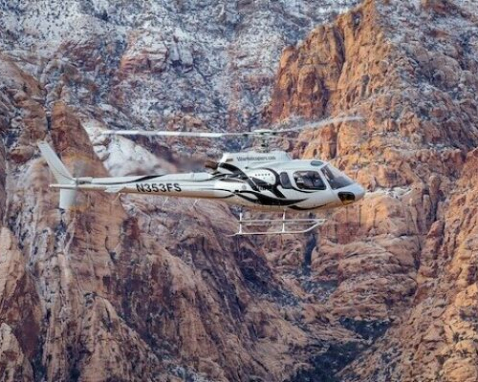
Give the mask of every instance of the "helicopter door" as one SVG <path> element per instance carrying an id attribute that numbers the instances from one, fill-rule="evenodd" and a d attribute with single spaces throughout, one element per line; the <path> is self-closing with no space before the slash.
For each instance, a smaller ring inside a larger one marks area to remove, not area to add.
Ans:
<path id="1" fill-rule="evenodd" d="M 317 171 L 295 171 L 294 174 L 294 180 L 296 184 L 299 189 L 310 190 L 326 190 L 326 186 L 322 179 Z"/>
<path id="2" fill-rule="evenodd" d="M 318 171 L 297 171 L 293 173 L 294 181 L 297 187 L 297 192 L 302 192 L 300 195 L 308 194 L 307 200 L 301 203 L 301 208 L 310 208 L 312 209 L 329 205 L 333 206 L 338 202 L 338 198 L 326 184 L 321 175 Z"/>

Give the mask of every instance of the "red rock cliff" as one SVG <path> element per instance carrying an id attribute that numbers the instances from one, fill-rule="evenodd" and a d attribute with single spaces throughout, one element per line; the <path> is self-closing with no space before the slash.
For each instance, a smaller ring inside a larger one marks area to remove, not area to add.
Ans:
<path id="1" fill-rule="evenodd" d="M 457 1 L 410 3 L 366 1 L 363 5 L 338 18 L 333 24 L 317 27 L 299 46 L 284 49 L 268 115 L 275 121 L 294 115 L 318 117 L 346 112 L 363 116 L 365 121 L 348 123 L 301 135 L 304 142 L 295 149 L 307 157 L 319 155 L 336 163 L 368 188 L 369 193 L 361 205 L 331 214 L 322 234 L 320 249 L 312 253 L 312 277 L 339 283 L 325 304 L 334 318 L 365 336 L 382 336 L 373 346 L 338 374 L 337 380 L 364 381 L 476 381 L 478 376 L 476 344 L 477 338 L 476 262 L 474 197 L 476 185 L 476 147 L 478 143 L 477 81 L 474 75 L 478 68 L 476 9 Z M 270 258 L 274 264 L 290 267 L 296 261 L 280 251 Z M 390 329 L 382 335 L 379 330 L 367 330 L 380 322 Z"/>
<path id="2" fill-rule="evenodd" d="M 73 172 L 106 175 L 85 131 L 92 124 L 136 124 L 125 104 L 134 92 L 147 92 L 151 77 L 177 69 L 181 88 L 190 89 L 184 76 L 198 62 L 185 47 L 172 47 L 173 63 L 168 63 L 168 49 L 147 39 L 131 38 L 128 49 L 109 34 L 59 46 L 54 58 L 44 61 L 31 54 L 0 56 L 0 130 L 4 139 L 0 147 L 0 375 L 7 381 L 164 381 L 204 380 L 217 381 L 436 381 L 475 381 L 477 377 L 476 221 L 475 217 L 477 121 L 477 17 L 467 2 L 435 1 L 413 2 L 367 1 L 330 24 L 317 27 L 301 44 L 284 50 L 267 116 L 275 121 L 296 114 L 311 118 L 348 113 L 362 114 L 364 120 L 304 133 L 294 152 L 306 157 L 319 156 L 332 161 L 368 188 L 369 194 L 359 205 L 329 213 L 319 237 L 234 241 L 224 236 L 234 230 L 233 215 L 224 205 L 206 202 L 193 206 L 188 202 L 135 197 L 119 198 L 97 194 L 82 197 L 82 208 L 67 213 L 57 210 L 58 194 L 47 187 L 51 176 L 35 145 L 40 138 L 51 142 Z M 211 101 L 202 105 L 208 110 L 222 107 Z M 133 45 L 137 41 L 146 46 L 138 55 Z M 195 108 L 187 102 L 185 114 Z"/>

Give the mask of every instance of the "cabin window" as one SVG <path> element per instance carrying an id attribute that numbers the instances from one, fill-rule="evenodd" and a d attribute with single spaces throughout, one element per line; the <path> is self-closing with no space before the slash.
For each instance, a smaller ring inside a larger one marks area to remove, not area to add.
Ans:
<path id="1" fill-rule="evenodd" d="M 298 188 L 302 189 L 315 190 L 325 190 L 326 187 L 318 172 L 314 171 L 299 171 L 294 173 L 294 179 L 296 184 Z"/>
<path id="2" fill-rule="evenodd" d="M 280 181 L 282 188 L 287 189 L 293 188 L 292 187 L 292 183 L 291 185 L 290 179 L 287 173 L 286 172 L 282 172 L 281 174 L 280 172 Z"/>
<path id="3" fill-rule="evenodd" d="M 332 189 L 339 189 L 350 185 L 354 183 L 352 180 L 338 170 L 331 166 L 327 165 L 321 170 L 325 178 L 330 185 Z"/>

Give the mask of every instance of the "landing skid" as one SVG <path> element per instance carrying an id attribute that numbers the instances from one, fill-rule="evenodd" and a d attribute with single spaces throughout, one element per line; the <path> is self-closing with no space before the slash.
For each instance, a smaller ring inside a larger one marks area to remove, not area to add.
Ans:
<path id="1" fill-rule="evenodd" d="M 235 236 L 264 235 L 300 234 L 309 232 L 321 225 L 325 223 L 326 219 L 309 218 L 311 219 L 288 219 L 287 220 L 285 210 L 282 215 L 282 219 L 244 219 L 242 211 L 239 214 L 239 227 L 238 232 L 227 236 L 231 237 Z M 248 226 L 262 227 L 265 229 L 274 225 L 282 227 L 280 230 L 272 231 L 245 231 L 244 228 Z M 305 226 L 303 229 L 289 230 L 287 225 L 301 226 Z"/>

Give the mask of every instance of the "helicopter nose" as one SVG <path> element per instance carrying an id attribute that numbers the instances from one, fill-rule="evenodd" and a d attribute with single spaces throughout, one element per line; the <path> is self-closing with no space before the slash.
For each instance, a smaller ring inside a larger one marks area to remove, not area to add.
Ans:
<path id="1" fill-rule="evenodd" d="M 338 191 L 338 196 L 344 205 L 352 203 L 357 201 L 363 198 L 365 194 L 365 189 L 361 186 L 358 184 L 354 184 L 344 189 L 342 189 L 339 193 Z"/>
<path id="2" fill-rule="evenodd" d="M 364 188 L 358 184 L 355 185 L 355 190 L 353 191 L 355 195 L 355 200 L 357 201 L 363 198 L 366 192 Z"/>

